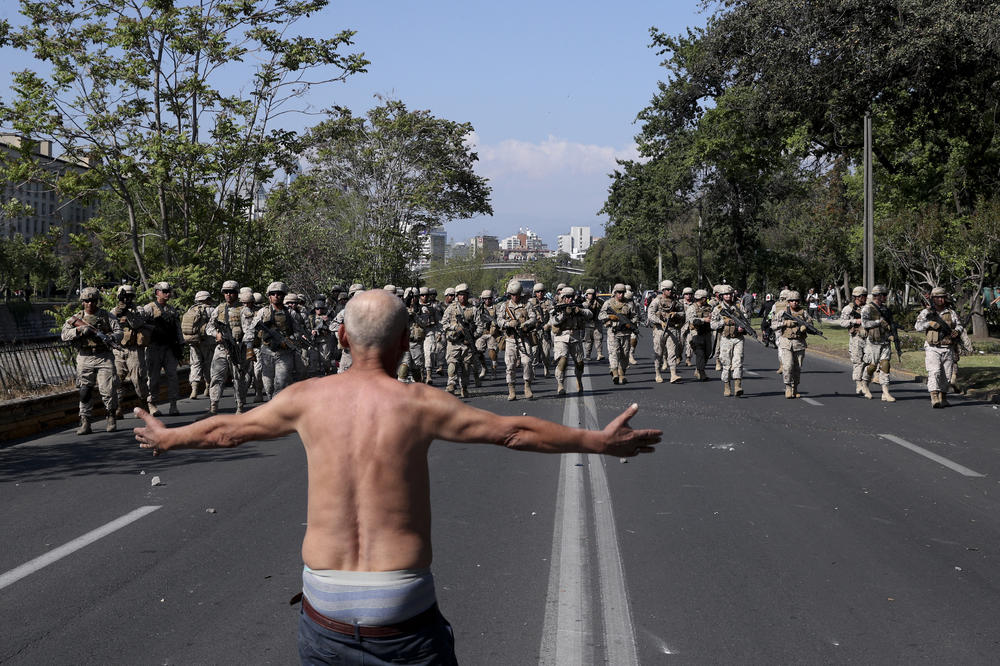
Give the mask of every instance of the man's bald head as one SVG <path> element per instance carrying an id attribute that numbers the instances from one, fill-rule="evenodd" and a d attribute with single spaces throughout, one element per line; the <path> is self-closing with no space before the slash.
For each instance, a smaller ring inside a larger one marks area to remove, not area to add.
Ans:
<path id="1" fill-rule="evenodd" d="M 387 349 L 397 344 L 407 325 L 408 319 L 407 312 L 403 302 L 392 293 L 382 290 L 373 290 L 360 293 L 348 301 L 345 311 L 344 324 L 352 348 L 364 348 Z"/>

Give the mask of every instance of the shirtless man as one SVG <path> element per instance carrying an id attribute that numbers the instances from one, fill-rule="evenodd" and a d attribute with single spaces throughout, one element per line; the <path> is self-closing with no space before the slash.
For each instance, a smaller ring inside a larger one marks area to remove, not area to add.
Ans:
<path id="1" fill-rule="evenodd" d="M 158 453 L 172 449 L 234 447 L 248 441 L 277 438 L 297 431 L 305 447 L 308 464 L 307 528 L 303 544 L 303 608 L 299 626 L 299 652 L 303 663 L 325 663 L 323 655 L 337 653 L 348 663 L 361 663 L 366 654 L 397 663 L 455 664 L 454 643 L 450 627 L 437 608 L 432 574 L 431 523 L 427 453 L 433 440 L 492 443 L 516 450 L 556 453 L 599 453 L 622 457 L 652 452 L 662 433 L 658 430 L 632 430 L 627 423 L 639 409 L 635 403 L 601 431 L 574 429 L 533 417 L 502 416 L 471 407 L 445 392 L 420 383 L 402 384 L 395 379 L 398 362 L 409 345 L 406 308 L 394 295 L 378 290 L 361 293 L 347 304 L 344 325 L 338 331 L 342 347 L 352 349 L 352 372 L 298 382 L 277 393 L 271 401 L 242 415 L 220 415 L 182 427 L 169 429 L 141 409 L 135 411 L 146 423 L 134 431 L 140 446 Z"/>

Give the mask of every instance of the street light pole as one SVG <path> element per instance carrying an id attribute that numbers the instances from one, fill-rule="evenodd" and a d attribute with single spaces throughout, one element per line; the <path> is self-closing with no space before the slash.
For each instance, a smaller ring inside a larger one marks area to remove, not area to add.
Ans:
<path id="1" fill-rule="evenodd" d="M 872 162 L 872 121 L 870 112 L 864 115 L 864 256 L 863 260 L 864 276 L 864 285 L 870 292 L 875 282 L 874 258 L 873 189 Z"/>

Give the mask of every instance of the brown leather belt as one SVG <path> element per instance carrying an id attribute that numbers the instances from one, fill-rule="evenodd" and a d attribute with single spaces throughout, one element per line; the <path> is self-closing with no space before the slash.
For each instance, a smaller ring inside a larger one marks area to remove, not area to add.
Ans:
<path id="1" fill-rule="evenodd" d="M 390 625 L 376 626 L 369 626 L 355 625 L 338 621 L 323 615 L 312 606 L 304 595 L 302 601 L 302 609 L 308 617 L 321 626 L 332 631 L 349 636 L 358 636 L 366 638 L 380 638 L 391 637 L 414 632 L 423 627 L 432 616 L 438 612 L 437 602 L 424 611 L 402 622 Z"/>

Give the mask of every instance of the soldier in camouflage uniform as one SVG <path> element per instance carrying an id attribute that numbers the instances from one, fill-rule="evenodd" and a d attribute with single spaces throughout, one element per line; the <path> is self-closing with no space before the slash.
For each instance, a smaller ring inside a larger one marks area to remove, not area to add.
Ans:
<path id="1" fill-rule="evenodd" d="M 534 310 L 521 302 L 523 287 L 519 281 L 511 280 L 505 289 L 509 299 L 497 307 L 497 324 L 505 335 L 505 354 L 506 376 L 508 388 L 508 400 L 516 400 L 514 373 L 519 362 L 522 367 L 525 399 L 533 398 L 531 386 L 534 375 L 531 348 L 527 339 L 529 334 L 535 331 L 537 323 Z"/>
<path id="2" fill-rule="evenodd" d="M 713 308 L 707 301 L 709 293 L 705 290 L 699 289 L 694 294 L 694 303 L 687 308 L 685 315 L 685 320 L 688 327 L 692 332 L 690 342 L 695 361 L 695 378 L 701 381 L 707 380 L 705 369 L 707 358 L 712 347 L 711 316 Z"/>
<path id="3" fill-rule="evenodd" d="M 413 306 L 413 322 L 422 329 L 423 335 L 422 349 L 423 367 L 423 376 L 419 379 L 429 385 L 433 385 L 433 373 L 436 363 L 436 354 L 437 338 L 440 326 L 440 317 L 438 309 L 431 300 L 431 289 L 427 287 L 419 287 L 416 301 Z"/>
<path id="4" fill-rule="evenodd" d="M 239 304 L 239 283 L 230 279 L 222 284 L 222 291 L 223 300 L 213 311 L 206 329 L 208 335 L 216 344 L 211 358 L 209 396 L 210 402 L 209 413 L 218 414 L 218 407 L 225 385 L 231 376 L 233 381 L 237 415 L 243 412 L 247 393 L 243 366 L 245 355 L 243 344 L 243 306 Z"/>
<path id="5" fill-rule="evenodd" d="M 947 290 L 936 286 L 931 293 L 931 304 L 920 312 L 914 325 L 915 330 L 925 334 L 925 366 L 927 373 L 927 383 L 933 409 L 950 406 L 947 400 L 949 380 L 952 376 L 955 359 L 951 348 L 955 341 L 960 338 L 964 329 L 955 310 L 949 307 Z"/>
<path id="6" fill-rule="evenodd" d="M 790 291 L 786 289 L 782 289 L 779 293 L 779 298 L 775 301 L 767 318 L 772 329 L 775 333 L 776 341 L 780 343 L 780 327 L 774 324 L 782 320 L 782 313 L 788 306 L 787 299 Z M 777 345 L 778 367 L 775 373 L 784 374 L 784 369 L 782 363 L 782 353 L 780 344 Z"/>
<path id="7" fill-rule="evenodd" d="M 190 400 L 198 397 L 200 385 L 207 392 L 210 381 L 210 368 L 213 354 L 216 346 L 214 338 L 207 333 L 207 326 L 211 318 L 214 308 L 210 303 L 211 296 L 208 291 L 198 291 L 195 296 L 195 303 L 184 314 L 182 318 L 182 334 L 188 346 L 190 363 L 189 382 L 191 389 Z"/>
<path id="8" fill-rule="evenodd" d="M 681 331 L 681 337 L 683 345 L 682 357 L 687 367 L 693 366 L 693 353 L 690 343 L 690 339 L 692 332 L 685 323 Z M 694 289 L 691 287 L 684 287 L 682 291 L 681 304 L 685 312 L 688 307 L 694 303 Z M 664 361 L 663 371 L 667 370 L 666 358 Z"/>
<path id="9" fill-rule="evenodd" d="M 844 306 L 840 314 L 839 322 L 841 327 L 848 329 L 850 335 L 849 346 L 849 352 L 852 368 L 852 378 L 855 382 L 856 394 L 860 395 L 864 394 L 863 380 L 865 367 L 864 356 L 866 330 L 862 327 L 861 312 L 867 300 L 868 290 L 863 286 L 857 286 L 852 291 L 852 301 Z"/>
<path id="10" fill-rule="evenodd" d="M 150 328 L 146 323 L 144 315 L 134 302 L 136 291 L 132 285 L 123 285 L 117 290 L 118 305 L 110 312 L 116 317 L 123 332 L 121 343 L 124 349 L 114 351 L 118 388 L 116 418 L 123 418 L 123 388 L 126 378 L 131 382 L 142 405 L 147 405 L 149 393 L 148 386 L 146 348 L 149 342 Z"/>
<path id="11" fill-rule="evenodd" d="M 289 292 L 283 299 L 286 311 L 299 332 L 290 337 L 290 342 L 295 347 L 292 356 L 292 364 L 291 383 L 303 380 L 307 377 L 308 345 L 305 339 L 305 319 L 301 310 L 299 294 Z"/>
<path id="12" fill-rule="evenodd" d="M 615 384 L 627 384 L 626 375 L 628 363 L 631 336 L 636 325 L 636 313 L 631 303 L 625 300 L 625 284 L 617 283 L 613 289 L 613 297 L 604 303 L 598 317 L 605 325 L 608 332 L 609 365 Z"/>
<path id="13" fill-rule="evenodd" d="M 339 333 L 340 329 L 344 324 L 344 319 L 346 307 L 346 302 L 345 307 L 340 310 L 335 317 L 331 328 L 338 341 L 338 346 L 340 349 L 340 359 L 338 372 L 345 372 L 350 368 L 351 362 L 350 350 L 341 346 L 339 342 Z M 347 296 L 348 300 L 357 294 L 364 291 L 363 285 L 359 283 L 353 283 L 349 288 Z"/>
<path id="14" fill-rule="evenodd" d="M 404 352 L 397 370 L 397 379 L 402 382 L 414 381 L 423 381 L 425 374 L 425 360 L 423 346 L 426 339 L 426 325 L 429 319 L 422 312 L 419 302 L 419 291 L 415 288 L 407 288 L 404 292 L 403 300 L 407 310 L 408 320 L 409 348 Z"/>
<path id="15" fill-rule="evenodd" d="M 250 326 L 244 333 L 244 344 L 251 344 L 255 336 L 259 341 L 263 389 L 267 401 L 291 382 L 297 352 L 293 340 L 301 338 L 302 333 L 298 318 L 291 315 L 284 305 L 284 298 L 288 291 L 286 284 L 279 281 L 270 283 L 267 289 L 268 304 L 256 312 Z"/>
<path id="16" fill-rule="evenodd" d="M 638 327 L 639 323 L 638 318 L 640 311 L 639 305 L 635 299 L 635 295 L 630 285 L 626 285 L 625 301 L 629 303 L 636 314 L 636 319 L 635 324 L 630 335 L 628 349 L 629 361 L 629 365 L 636 365 L 637 361 L 635 353 L 638 343 Z"/>
<path id="17" fill-rule="evenodd" d="M 476 341 L 477 357 L 483 361 L 483 365 L 479 374 L 480 378 L 485 376 L 488 364 L 491 370 L 492 378 L 496 379 L 498 351 L 498 339 L 500 332 L 496 324 L 496 307 L 492 289 L 482 291 L 479 304 L 476 309 L 477 315 L 477 326 L 481 333 Z"/>
<path id="18" fill-rule="evenodd" d="M 461 283 L 455 287 L 455 299 L 445 311 L 442 320 L 447 346 L 448 377 L 446 390 L 464 398 L 469 396 L 467 391 L 470 373 L 472 373 L 476 334 L 476 317 L 475 310 L 469 302 L 469 292 L 467 284 Z"/>
<path id="19" fill-rule="evenodd" d="M 172 286 L 166 282 L 159 282 L 154 285 L 154 300 L 142 308 L 145 318 L 152 325 L 151 342 L 147 350 L 149 393 L 149 413 L 156 416 L 160 413 L 156 404 L 159 398 L 159 384 L 162 370 L 166 375 L 168 399 L 170 403 L 169 415 L 179 415 L 177 404 L 179 397 L 179 386 L 177 370 L 184 341 L 181 331 L 181 316 L 178 310 L 168 303 L 172 295 Z"/>
<path id="20" fill-rule="evenodd" d="M 554 346 L 555 372 L 557 383 L 557 395 L 566 395 L 564 380 L 569 359 L 573 359 L 578 394 L 584 393 L 582 380 L 584 369 L 583 335 L 586 328 L 586 322 L 593 319 L 593 313 L 585 307 L 574 303 L 575 289 L 567 286 L 560 291 L 559 302 L 554 308 L 550 320 Z"/>
<path id="21" fill-rule="evenodd" d="M 93 390 L 96 385 L 107 410 L 107 432 L 116 430 L 115 412 L 118 405 L 118 379 L 115 369 L 113 347 L 119 344 L 122 337 L 122 331 L 117 317 L 100 307 L 100 293 L 95 287 L 85 287 L 80 296 L 84 308 L 69 318 L 62 327 L 61 339 L 66 342 L 72 342 L 77 352 L 77 386 L 79 390 L 79 404 L 80 426 L 75 434 L 83 435 L 91 433 L 90 421 L 92 416 Z"/>
<path id="22" fill-rule="evenodd" d="M 532 356 L 543 366 L 543 377 L 548 377 L 552 361 L 552 344 L 549 321 L 554 304 L 545 295 L 545 287 L 543 283 L 535 283 L 533 287 L 533 297 L 528 300 L 528 307 L 533 310 L 534 318 L 539 324 L 539 328 L 534 332 L 532 350 Z"/>
<path id="23" fill-rule="evenodd" d="M 719 352 L 720 338 L 721 336 L 713 332 L 711 335 L 710 347 L 711 351 L 710 357 L 714 357 L 715 361 L 715 371 L 722 371 L 722 364 Z M 712 294 L 706 303 L 713 311 L 721 301 L 720 294 L 721 285 L 713 285 Z"/>
<path id="24" fill-rule="evenodd" d="M 332 349 L 334 342 L 330 326 L 331 322 L 326 297 L 321 298 L 317 296 L 313 303 L 313 307 L 305 319 L 305 329 L 312 342 L 308 355 L 309 361 L 307 370 L 310 377 L 329 375 L 331 371 L 333 362 Z"/>
<path id="25" fill-rule="evenodd" d="M 247 388 L 248 393 L 251 386 L 254 390 L 254 403 L 263 402 L 263 391 L 262 370 L 258 350 L 256 346 L 257 340 L 252 343 L 244 343 L 245 359 L 242 365 L 244 376 L 244 384 Z M 242 306 L 241 313 L 241 330 L 245 333 L 252 323 L 254 316 L 259 308 L 255 294 L 250 287 L 244 287 L 240 289 L 239 300 Z"/>
<path id="26" fill-rule="evenodd" d="M 802 322 L 808 321 L 808 312 L 801 305 L 800 293 L 796 291 L 787 291 L 785 301 L 786 307 L 773 317 L 772 326 L 778 336 L 778 345 L 785 388 L 785 398 L 801 398 L 798 388 L 807 345 L 807 327 Z M 785 314 L 797 317 L 798 321 L 792 320 Z"/>
<path id="27" fill-rule="evenodd" d="M 647 312 L 648 323 L 653 327 L 653 344 L 655 379 L 656 383 L 663 383 L 661 372 L 665 363 L 669 367 L 671 376 L 670 383 L 680 382 L 677 366 L 683 349 L 682 330 L 686 323 L 685 314 L 681 303 L 673 298 L 674 283 L 670 280 L 663 280 L 659 285 L 660 292 L 649 305 Z"/>
<path id="28" fill-rule="evenodd" d="M 732 318 L 726 315 L 724 311 L 737 314 L 749 321 L 750 317 L 739 301 L 735 300 L 734 289 L 729 285 L 720 285 L 719 294 L 721 301 L 712 311 L 710 326 L 712 330 L 717 331 L 720 338 L 719 349 L 722 365 L 721 378 L 724 385 L 724 396 L 743 396 L 742 382 L 744 351 L 744 336 L 747 332 Z"/>
<path id="29" fill-rule="evenodd" d="M 896 402 L 889 392 L 891 351 L 893 330 L 891 314 L 885 304 L 887 296 L 886 288 L 876 285 L 872 288 L 870 302 L 863 307 L 860 314 L 861 324 L 866 333 L 864 354 L 865 370 L 862 382 L 863 393 L 868 400 L 873 398 L 868 386 L 872 380 L 877 369 L 879 382 L 882 390 L 881 401 Z"/>
<path id="30" fill-rule="evenodd" d="M 592 288 L 588 288 L 585 292 L 583 303 L 583 308 L 591 312 L 591 317 L 586 326 L 584 341 L 584 345 L 586 360 L 589 361 L 593 358 L 593 352 L 595 348 L 597 352 L 596 360 L 599 361 L 603 359 L 602 347 L 604 335 L 603 325 L 597 318 L 601 305 L 596 295 L 596 290 Z"/>
<path id="31" fill-rule="evenodd" d="M 443 319 L 444 313 L 447 309 L 455 301 L 455 294 L 454 287 L 447 287 L 443 295 L 443 301 L 437 301 L 433 289 L 431 292 L 431 299 L 438 310 L 438 319 L 439 323 L 435 338 L 436 338 L 435 357 L 437 365 L 437 372 L 439 376 L 446 376 L 446 339 L 443 324 Z"/>

